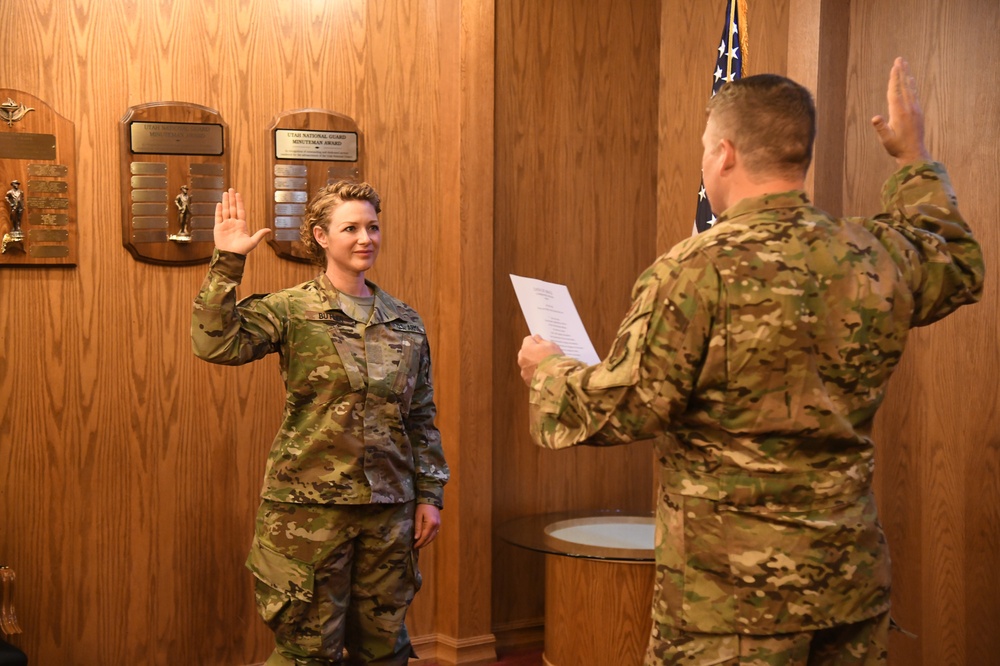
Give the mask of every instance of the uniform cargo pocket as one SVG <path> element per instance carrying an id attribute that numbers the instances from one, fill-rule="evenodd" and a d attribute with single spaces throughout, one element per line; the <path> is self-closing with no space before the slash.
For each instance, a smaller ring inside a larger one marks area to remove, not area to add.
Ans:
<path id="1" fill-rule="evenodd" d="M 277 625 L 293 623 L 304 613 L 305 609 L 313 600 L 314 572 L 311 565 L 286 556 L 272 549 L 255 538 L 245 565 L 256 577 L 255 594 L 258 611 L 266 623 L 273 628 Z"/>

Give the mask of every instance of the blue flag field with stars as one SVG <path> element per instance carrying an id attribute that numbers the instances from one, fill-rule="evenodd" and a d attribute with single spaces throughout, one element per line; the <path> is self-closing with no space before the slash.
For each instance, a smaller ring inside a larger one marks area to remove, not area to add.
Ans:
<path id="1" fill-rule="evenodd" d="M 742 78 L 742 61 L 737 0 L 728 0 L 726 11 L 726 20 L 718 50 L 718 55 L 713 76 L 712 96 L 714 96 L 725 83 Z M 712 227 L 716 220 L 714 216 L 702 181 L 699 188 L 697 208 L 694 227 L 694 233 L 700 233 Z"/>

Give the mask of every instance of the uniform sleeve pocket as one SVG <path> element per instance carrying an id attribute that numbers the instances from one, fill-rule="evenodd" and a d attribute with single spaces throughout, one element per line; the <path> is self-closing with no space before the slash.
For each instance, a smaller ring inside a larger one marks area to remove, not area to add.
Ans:
<path id="1" fill-rule="evenodd" d="M 655 289 L 646 289 L 633 304 L 620 327 L 608 357 L 595 369 L 589 378 L 588 388 L 603 389 L 633 385 L 638 382 L 641 357 L 657 293 Z"/>
<path id="2" fill-rule="evenodd" d="M 314 581 L 314 571 L 311 565 L 286 556 L 261 543 L 258 539 L 254 539 L 245 565 L 256 577 L 255 593 L 258 612 L 269 626 L 294 622 L 296 618 L 291 616 L 300 616 L 313 599 Z"/>

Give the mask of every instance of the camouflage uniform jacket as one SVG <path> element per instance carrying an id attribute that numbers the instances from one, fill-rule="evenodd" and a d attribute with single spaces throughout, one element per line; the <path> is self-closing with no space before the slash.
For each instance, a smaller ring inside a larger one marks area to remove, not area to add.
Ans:
<path id="1" fill-rule="evenodd" d="M 647 269 L 634 285 L 633 301 L 610 352 L 600 364 L 588 367 L 566 356 L 551 356 L 541 362 L 531 382 L 530 429 L 540 446 L 611 445 L 653 437 L 660 464 L 660 500 L 657 507 L 655 621 L 693 632 L 761 635 L 808 630 L 863 620 L 889 608 L 889 557 L 871 493 L 874 451 L 871 424 L 912 327 L 927 324 L 980 297 L 984 270 L 979 246 L 959 213 L 946 172 L 937 163 L 923 162 L 903 167 L 888 180 L 883 191 L 884 213 L 872 219 L 836 219 L 811 206 L 801 190 L 743 200 L 726 211 L 711 230 L 681 242 Z"/>
<path id="2" fill-rule="evenodd" d="M 261 497 L 280 502 L 322 504 L 399 503 L 414 500 L 442 507 L 443 487 L 449 476 L 435 419 L 429 347 L 424 326 L 416 311 L 369 283 L 375 295 L 374 312 L 368 325 L 355 322 L 341 309 L 337 290 L 323 273 L 307 283 L 271 294 L 250 296 L 237 304 L 235 290 L 242 277 L 245 256 L 217 251 L 192 311 L 192 342 L 195 355 L 214 364 L 240 365 L 277 351 L 287 392 L 282 423 L 271 448 Z"/>

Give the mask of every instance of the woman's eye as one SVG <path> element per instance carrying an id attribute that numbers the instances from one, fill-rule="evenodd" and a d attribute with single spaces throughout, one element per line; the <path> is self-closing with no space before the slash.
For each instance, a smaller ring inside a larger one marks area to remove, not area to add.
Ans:
<path id="1" fill-rule="evenodd" d="M 348 226 L 343 229 L 344 232 L 351 232 L 355 231 L 355 227 L 353 226 Z"/>

